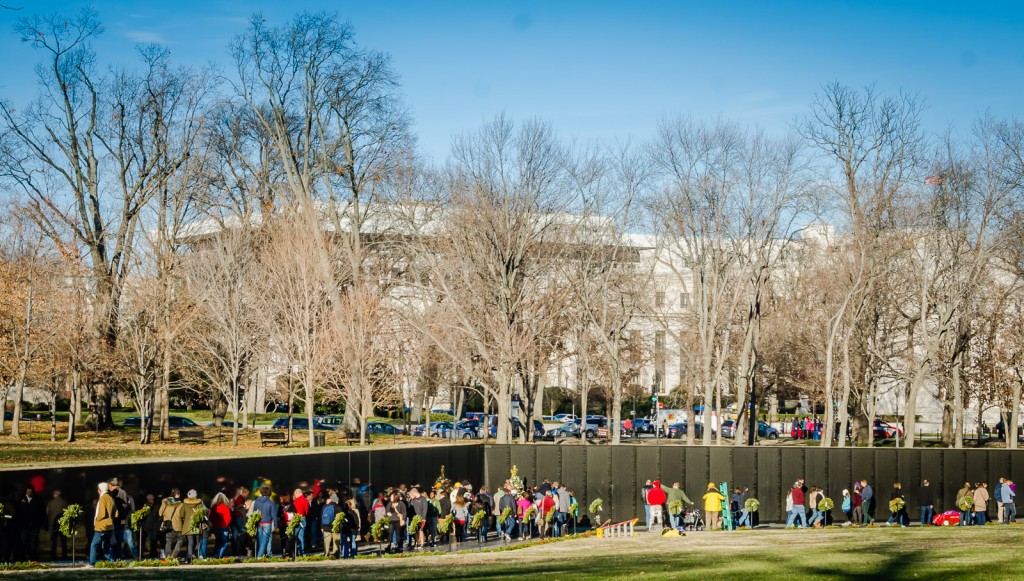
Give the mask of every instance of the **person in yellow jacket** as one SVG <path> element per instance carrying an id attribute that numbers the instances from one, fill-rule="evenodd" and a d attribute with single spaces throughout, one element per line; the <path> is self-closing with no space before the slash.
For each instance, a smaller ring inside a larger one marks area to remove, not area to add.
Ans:
<path id="1" fill-rule="evenodd" d="M 90 546 L 89 567 L 95 566 L 98 557 L 108 560 L 112 560 L 110 556 L 110 549 L 117 509 L 113 498 L 109 493 L 109 484 L 102 481 L 98 486 L 99 497 L 97 501 L 93 527 L 94 531 Z"/>
<path id="2" fill-rule="evenodd" d="M 721 515 L 725 498 L 717 488 L 713 482 L 708 484 L 707 491 L 704 495 L 704 507 L 707 518 L 707 522 L 708 530 L 720 529 L 722 525 L 722 519 Z"/>

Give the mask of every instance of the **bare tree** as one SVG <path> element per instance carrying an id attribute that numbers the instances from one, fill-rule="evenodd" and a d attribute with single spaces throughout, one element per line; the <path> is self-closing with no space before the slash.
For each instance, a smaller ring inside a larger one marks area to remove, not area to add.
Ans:
<path id="1" fill-rule="evenodd" d="M 844 446 L 849 407 L 849 392 L 844 388 L 842 396 L 836 406 L 833 369 L 837 345 L 845 344 L 843 333 L 853 328 L 843 323 L 852 315 L 872 310 L 865 303 L 872 296 L 871 287 L 884 260 L 876 248 L 884 231 L 891 226 L 894 207 L 917 176 L 914 171 L 920 159 L 923 136 L 918 125 L 923 102 L 914 95 L 879 96 L 872 86 L 859 91 L 836 83 L 825 85 L 811 107 L 811 113 L 800 123 L 800 131 L 807 141 L 822 152 L 823 157 L 834 164 L 827 191 L 833 201 L 826 207 L 838 211 L 843 218 L 841 235 L 845 237 L 854 260 L 854 275 L 829 319 L 825 340 L 825 424 L 821 442 L 823 446 L 831 445 L 835 428 L 834 409 L 839 411 L 839 444 Z"/>
<path id="2" fill-rule="evenodd" d="M 116 348 L 121 295 L 134 262 L 137 231 L 142 210 L 190 155 L 189 147 L 171 148 L 167 135 L 199 123 L 195 108 L 188 107 L 176 79 L 158 62 L 165 56 L 156 51 L 142 52 L 146 69 L 140 74 L 120 70 L 105 76 L 98 73 L 91 42 L 103 31 L 94 11 L 88 8 L 72 18 L 56 15 L 28 17 L 20 20 L 16 29 L 21 38 L 46 55 L 38 70 L 40 93 L 30 105 L 19 111 L 7 102 L 0 102 L 0 118 L 14 140 L 14 154 L 7 157 L 5 173 L 26 196 L 36 221 L 52 242 L 66 255 L 72 255 L 74 245 L 84 246 L 90 271 L 96 336 L 109 353 Z M 101 380 L 96 389 L 97 398 L 93 415 L 99 428 L 110 424 L 111 385 Z"/>
<path id="3" fill-rule="evenodd" d="M 203 356 L 196 359 L 203 365 L 197 371 L 208 376 L 217 398 L 227 402 L 227 409 L 232 415 L 232 445 L 238 445 L 239 415 L 243 402 L 243 389 L 246 373 L 253 364 L 260 328 L 259 268 L 256 259 L 259 248 L 256 242 L 257 233 L 243 226 L 223 229 L 219 234 L 198 244 L 186 267 L 189 291 L 198 309 L 195 317 L 196 323 L 191 327 L 186 345 Z"/>
<path id="4" fill-rule="evenodd" d="M 335 340 L 333 324 L 337 307 L 332 301 L 336 280 L 333 268 L 335 254 L 321 229 L 321 217 L 309 207 L 298 207 L 276 218 L 269 229 L 270 238 L 260 258 L 262 264 L 261 275 L 266 287 L 261 292 L 260 308 L 265 317 L 266 331 L 271 338 L 271 348 L 287 366 L 290 383 L 292 370 L 296 368 L 301 386 L 308 425 L 309 445 L 314 446 L 314 407 L 318 392 L 331 377 L 336 365 L 334 355 Z"/>

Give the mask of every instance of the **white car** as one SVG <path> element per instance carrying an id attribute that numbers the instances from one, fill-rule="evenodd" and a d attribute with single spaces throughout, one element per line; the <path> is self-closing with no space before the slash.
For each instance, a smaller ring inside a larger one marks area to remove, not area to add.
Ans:
<path id="1" fill-rule="evenodd" d="M 554 420 L 561 423 L 572 422 L 579 418 L 574 414 L 557 414 L 554 416 Z"/>

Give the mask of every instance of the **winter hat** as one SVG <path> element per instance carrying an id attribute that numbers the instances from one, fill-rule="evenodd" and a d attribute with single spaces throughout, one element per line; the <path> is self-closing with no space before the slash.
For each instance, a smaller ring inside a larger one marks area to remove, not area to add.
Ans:
<path id="1" fill-rule="evenodd" d="M 846 489 L 845 488 L 842 492 L 843 495 L 849 495 L 849 491 Z"/>
<path id="2" fill-rule="evenodd" d="M 196 490 L 193 489 L 188 491 L 187 496 L 189 498 L 197 498 L 198 494 Z"/>
<path id="3" fill-rule="evenodd" d="M 98 489 L 101 494 L 106 494 L 109 490 L 109 486 L 107 482 L 100 482 L 98 485 Z"/>
<path id="4" fill-rule="evenodd" d="M 713 482 L 709 482 L 708 487 L 708 489 L 716 488 L 715 484 Z"/>

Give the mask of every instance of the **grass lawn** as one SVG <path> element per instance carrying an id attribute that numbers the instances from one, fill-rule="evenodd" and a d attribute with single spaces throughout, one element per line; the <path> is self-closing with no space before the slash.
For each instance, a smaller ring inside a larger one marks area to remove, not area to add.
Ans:
<path id="1" fill-rule="evenodd" d="M 121 461 L 130 459 L 231 457 L 273 455 L 325 450 L 323 448 L 309 449 L 307 431 L 296 431 L 293 435 L 294 442 L 288 446 L 260 446 L 258 431 L 240 429 L 238 447 L 231 446 L 231 428 L 204 428 L 206 444 L 178 444 L 173 441 L 143 445 L 138 443 L 139 428 L 116 427 L 102 432 L 94 432 L 84 429 L 78 431 L 76 443 L 64 442 L 67 427 L 65 423 L 57 423 L 57 442 L 50 442 L 50 422 L 22 422 L 22 440 L 12 440 L 0 435 L 0 468 L 14 468 L 25 466 L 44 466 Z M 439 439 L 408 436 L 376 436 L 372 436 L 372 446 L 379 447 L 439 443 Z M 325 432 L 327 447 L 353 448 L 347 444 L 343 432 Z"/>
<path id="2" fill-rule="evenodd" d="M 464 580 L 492 578 L 523 579 L 734 579 L 1024 579 L 1024 560 L 1017 558 L 1024 539 L 1024 525 L 959 528 L 781 530 L 693 533 L 683 538 L 664 538 L 644 533 L 638 538 L 619 540 L 588 538 L 513 551 L 394 559 L 380 559 L 316 563 L 239 565 L 154 569 L 45 571 L 21 574 L 28 578 L 67 579 L 177 579 L 200 574 L 205 581 L 283 579 L 287 578 Z"/>

